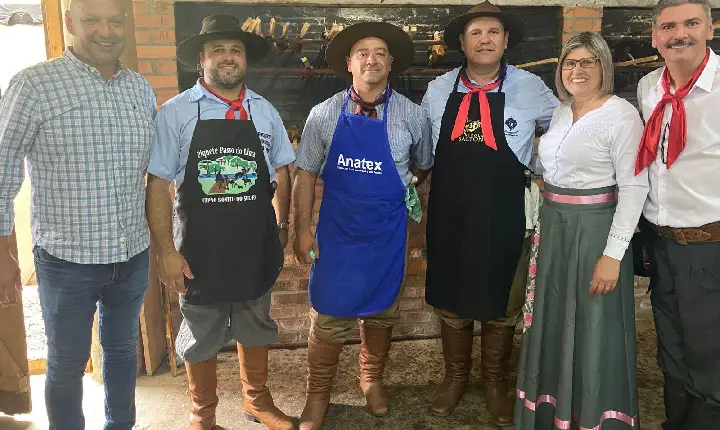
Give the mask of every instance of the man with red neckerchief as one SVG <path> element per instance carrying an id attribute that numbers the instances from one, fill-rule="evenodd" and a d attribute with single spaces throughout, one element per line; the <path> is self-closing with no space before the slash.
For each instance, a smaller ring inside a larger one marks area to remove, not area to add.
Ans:
<path id="1" fill-rule="evenodd" d="M 720 124 L 714 117 L 720 104 L 720 59 L 707 45 L 714 32 L 708 0 L 659 0 L 653 15 L 652 43 L 665 60 L 665 66 L 646 75 L 638 84 L 638 102 L 646 125 L 637 159 L 636 172 L 649 166 L 650 190 L 641 221 L 641 227 L 649 239 L 648 248 L 651 265 L 651 297 L 658 340 L 658 363 L 664 375 L 665 430 L 706 429 L 717 428 L 720 422 L 720 338 L 716 333 L 720 320 L 720 171 Z"/>
<path id="2" fill-rule="evenodd" d="M 236 16 L 214 15 L 203 19 L 201 33 L 180 42 L 176 58 L 182 63 L 202 71 L 202 75 L 194 86 L 163 104 L 155 121 L 155 134 L 148 168 L 147 217 L 157 255 L 160 282 L 181 295 L 182 324 L 176 342 L 176 350 L 185 362 L 191 403 L 190 430 L 209 430 L 215 425 L 217 404 L 217 352 L 232 339 L 236 340 L 246 417 L 272 430 L 291 430 L 292 421 L 276 406 L 266 384 L 268 377 L 268 345 L 276 341 L 277 327 L 269 315 L 272 287 L 283 265 L 283 247 L 287 244 L 290 185 L 287 165 L 296 159 L 279 113 L 268 101 L 244 85 L 247 66 L 261 60 L 269 50 L 268 42 L 262 37 L 243 31 Z M 174 183 L 176 194 L 174 205 L 170 205 L 169 184 Z"/>
<path id="3" fill-rule="evenodd" d="M 521 319 L 529 261 L 530 244 L 526 215 L 526 193 L 531 194 L 530 170 L 536 126 L 548 128 L 558 100 L 538 76 L 505 63 L 505 52 L 523 41 L 524 23 L 520 17 L 486 1 L 450 21 L 445 29 L 444 39 L 446 46 L 464 53 L 466 63 L 430 82 L 422 103 L 432 122 L 435 160 L 429 197 L 427 221 L 427 264 L 426 299 L 440 319 L 446 376 L 435 392 L 431 407 L 432 413 L 442 416 L 449 414 L 466 390 L 470 374 L 474 321 L 482 321 L 481 358 L 488 410 L 498 426 L 511 426 L 513 419 L 513 404 L 508 391 L 508 366 L 516 323 Z"/>

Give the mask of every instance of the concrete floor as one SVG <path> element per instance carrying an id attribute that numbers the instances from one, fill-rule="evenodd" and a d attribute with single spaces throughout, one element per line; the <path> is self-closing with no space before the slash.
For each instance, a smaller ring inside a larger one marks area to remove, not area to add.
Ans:
<path id="1" fill-rule="evenodd" d="M 479 363 L 479 338 L 475 338 L 472 385 L 453 413 L 444 419 L 427 414 L 429 398 L 443 375 L 440 340 L 394 342 L 386 374 L 391 400 L 391 415 L 384 419 L 373 418 L 364 407 L 364 398 L 358 386 L 357 365 L 358 345 L 347 346 L 344 351 L 324 429 L 331 430 L 364 429 L 397 430 L 415 430 L 448 429 L 461 430 L 494 429 L 486 412 Z M 186 429 L 188 400 L 186 394 L 186 379 L 183 372 L 174 379 L 164 367 L 156 377 L 139 377 L 137 391 L 137 430 L 175 430 Z M 655 335 L 652 323 L 646 312 L 638 315 L 637 335 L 639 340 L 638 377 L 642 428 L 655 430 L 660 428 L 664 412 L 662 404 L 662 379 L 655 361 Z M 269 386 L 279 407 L 291 416 L 298 417 L 304 404 L 305 349 L 271 351 Z M 229 430 L 261 430 L 262 426 L 243 420 L 241 392 L 235 353 L 222 353 L 219 358 L 219 397 L 218 424 Z M 18 416 L 13 419 L 0 416 L 0 430 L 33 430 L 48 429 L 42 396 L 44 376 L 33 376 L 32 381 L 34 412 L 27 416 Z M 84 402 L 88 429 L 101 429 L 104 422 L 102 408 L 103 395 L 102 388 L 86 377 Z M 517 363 L 518 349 L 513 352 L 513 363 Z"/>

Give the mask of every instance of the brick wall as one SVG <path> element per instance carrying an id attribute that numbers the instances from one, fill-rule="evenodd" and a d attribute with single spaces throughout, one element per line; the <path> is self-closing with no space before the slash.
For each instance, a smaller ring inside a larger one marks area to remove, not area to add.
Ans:
<path id="1" fill-rule="evenodd" d="M 158 106 L 178 93 L 177 67 L 175 60 L 175 24 L 172 1 L 147 0 L 133 2 L 138 64 L 138 69 L 148 80 L 156 91 Z M 294 234 L 291 230 L 290 243 L 285 251 L 285 266 L 277 282 L 272 299 L 272 315 L 280 329 L 278 344 L 291 344 L 305 342 L 309 326 L 309 306 L 307 294 L 309 267 L 297 264 L 291 249 Z M 432 336 L 438 333 L 439 325 L 430 308 L 424 301 L 424 284 L 426 265 L 424 258 L 425 236 L 425 222 L 419 224 L 410 222 L 407 278 L 403 295 L 400 300 L 401 320 L 394 332 L 396 337 L 413 336 Z M 563 29 L 563 43 L 574 33 L 586 30 L 599 31 L 602 17 L 602 9 L 572 7 L 563 9 L 563 14 L 559 23 Z M 322 193 L 322 184 L 316 188 L 315 225 Z M 419 189 L 425 208 L 427 201 L 427 185 Z M 176 325 L 179 320 L 175 314 Z"/>
<path id="2" fill-rule="evenodd" d="M 163 1 L 149 0 L 147 1 L 132 1 L 135 25 L 135 33 L 138 64 L 138 71 L 143 74 L 155 90 L 158 106 L 178 93 L 177 68 L 175 58 L 176 46 L 173 1 Z"/>
<path id="3" fill-rule="evenodd" d="M 601 28 L 603 11 L 602 7 L 597 8 L 579 7 L 563 7 L 563 15 L 561 20 L 562 24 L 562 43 L 564 44 L 574 35 L 584 31 L 600 32 Z"/>

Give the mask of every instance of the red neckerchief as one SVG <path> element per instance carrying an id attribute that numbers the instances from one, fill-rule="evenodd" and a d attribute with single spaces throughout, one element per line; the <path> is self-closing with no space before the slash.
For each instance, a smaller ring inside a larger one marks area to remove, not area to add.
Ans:
<path id="1" fill-rule="evenodd" d="M 490 108 L 486 92 L 494 89 L 500 86 L 502 80 L 499 79 L 492 83 L 487 84 L 481 87 L 474 84 L 467 78 L 465 72 L 461 71 L 461 78 L 462 82 L 469 91 L 462 99 L 451 135 L 451 140 L 455 140 L 463 134 L 467 119 L 471 101 L 472 94 L 478 94 L 480 109 L 480 113 L 481 129 L 483 134 L 483 138 L 487 146 L 497 151 L 497 146 L 492 127 L 490 116 Z"/>
<path id="2" fill-rule="evenodd" d="M 210 89 L 205 82 L 201 79 L 201 84 L 206 90 L 219 99 L 229 105 L 229 108 L 225 115 L 225 119 L 235 119 L 235 111 L 239 111 L 241 120 L 248 120 L 248 115 L 245 109 L 242 104 L 244 98 L 246 93 L 246 87 L 247 86 L 243 85 L 242 89 L 237 99 L 233 100 L 232 101 L 219 95 Z"/>
<path id="3" fill-rule="evenodd" d="M 667 158 L 666 163 L 668 170 L 676 160 L 686 145 L 686 113 L 683 99 L 692 89 L 708 62 L 710 51 L 708 48 L 705 58 L 687 83 L 673 94 L 670 91 L 670 79 L 669 70 L 667 66 L 661 78 L 661 84 L 665 94 L 655 107 L 647 121 L 643 132 L 636 162 L 635 175 L 639 173 L 656 159 L 664 116 L 665 105 L 671 102 L 672 112 L 668 141 Z"/>
<path id="4" fill-rule="evenodd" d="M 356 103 L 355 114 L 358 115 L 364 115 L 373 118 L 378 118 L 376 107 L 377 106 L 386 102 L 387 96 L 387 90 L 377 99 L 373 102 L 368 102 L 364 101 L 360 95 L 356 91 L 354 87 L 351 87 L 350 96 L 351 100 Z"/>

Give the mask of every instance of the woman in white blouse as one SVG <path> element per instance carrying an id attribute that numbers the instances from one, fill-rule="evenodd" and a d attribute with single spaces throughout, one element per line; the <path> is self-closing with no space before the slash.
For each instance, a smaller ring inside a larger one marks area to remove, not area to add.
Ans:
<path id="1" fill-rule="evenodd" d="M 628 247 L 649 189 L 646 171 L 634 176 L 636 156 L 643 128 L 639 113 L 629 102 L 612 94 L 614 69 L 609 48 L 600 34 L 586 32 L 573 37 L 563 49 L 554 81 L 562 103 L 555 111 L 548 130 L 539 142 L 539 159 L 544 171 L 544 199 L 540 222 L 541 237 L 536 272 L 534 310 L 531 327 L 525 333 L 518 372 L 515 418 L 516 430 L 569 429 L 639 429 L 637 398 L 635 324 L 632 255 Z"/>

